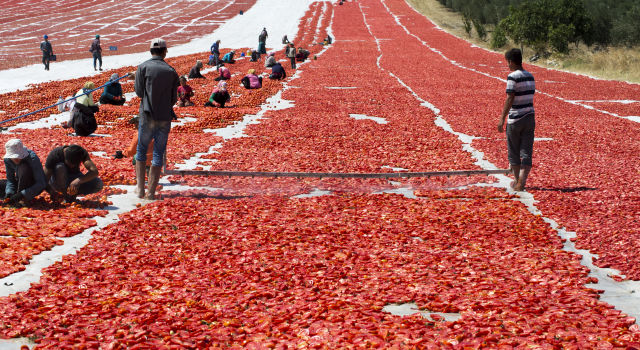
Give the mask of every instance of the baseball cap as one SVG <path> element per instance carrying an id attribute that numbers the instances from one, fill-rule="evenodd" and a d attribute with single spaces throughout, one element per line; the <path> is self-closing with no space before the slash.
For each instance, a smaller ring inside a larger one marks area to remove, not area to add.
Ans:
<path id="1" fill-rule="evenodd" d="M 167 44 L 166 43 L 163 39 L 159 38 L 158 38 L 151 40 L 150 48 L 167 48 Z"/>
<path id="2" fill-rule="evenodd" d="M 48 39 L 48 35 L 44 35 L 44 39 Z"/>
<path id="3" fill-rule="evenodd" d="M 22 159 L 27 158 L 28 154 L 27 150 L 20 139 L 10 139 L 5 145 L 6 154 L 5 154 L 4 158 L 15 159 Z"/>

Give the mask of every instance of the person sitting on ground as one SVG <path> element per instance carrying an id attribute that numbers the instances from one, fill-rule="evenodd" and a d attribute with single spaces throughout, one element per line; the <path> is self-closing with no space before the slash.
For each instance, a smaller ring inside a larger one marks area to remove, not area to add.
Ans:
<path id="1" fill-rule="evenodd" d="M 227 68 L 223 65 L 222 64 L 218 70 L 219 72 L 219 77 L 218 77 L 213 80 L 218 81 L 231 79 L 231 74 L 228 68 Z"/>
<path id="2" fill-rule="evenodd" d="M 250 69 L 247 75 L 243 78 L 241 82 L 243 86 L 247 89 L 258 89 L 262 87 L 262 77 L 255 74 L 255 69 Z"/>
<path id="3" fill-rule="evenodd" d="M 252 52 L 251 50 L 250 61 L 251 62 L 256 62 L 260 60 L 261 59 L 261 55 L 259 50 L 253 50 Z"/>
<path id="4" fill-rule="evenodd" d="M 522 65 L 522 53 L 520 49 L 513 48 L 505 53 L 505 58 L 511 72 L 508 76 L 506 92 L 507 96 L 497 129 L 500 133 L 504 132 L 505 119 L 508 115 L 506 130 L 508 157 L 509 162 L 514 175 L 514 181 L 510 184 L 513 191 L 524 191 L 527 179 L 532 167 L 532 157 L 534 142 L 535 126 L 535 112 L 534 108 L 535 80 L 532 74 L 524 69 Z"/>
<path id="5" fill-rule="evenodd" d="M 210 97 L 209 101 L 205 103 L 204 107 L 211 107 L 224 108 L 225 104 L 230 101 L 230 95 L 227 90 L 227 81 L 220 81 Z"/>
<path id="6" fill-rule="evenodd" d="M 105 87 L 99 101 L 102 104 L 108 104 L 122 106 L 126 101 L 123 92 L 121 84 L 117 81 L 116 81 L 119 77 L 118 73 L 113 73 L 110 78 L 111 83 L 106 86 Z"/>
<path id="7" fill-rule="evenodd" d="M 200 72 L 200 71 L 203 66 L 202 61 L 198 60 L 195 66 L 191 68 L 190 72 L 189 70 L 188 78 L 190 79 L 194 79 L 199 78 L 206 79 Z"/>
<path id="8" fill-rule="evenodd" d="M 190 100 L 191 97 L 194 96 L 193 89 L 187 84 L 187 80 L 186 76 L 181 76 L 179 79 L 180 85 L 178 88 L 178 96 L 179 100 L 178 103 L 178 107 L 189 107 L 195 105 Z"/>
<path id="9" fill-rule="evenodd" d="M 276 63 L 272 68 L 272 72 L 269 76 L 269 79 L 276 80 L 281 80 L 286 78 L 286 72 L 282 66 L 280 62 L 276 62 Z"/>
<path id="10" fill-rule="evenodd" d="M 95 89 L 95 84 L 92 82 L 87 82 L 82 89 L 78 91 L 75 96 L 79 96 L 75 99 L 75 103 L 72 105 L 71 114 L 69 121 L 62 124 L 63 128 L 73 128 L 77 136 L 90 136 L 97 128 L 97 122 L 95 118 L 95 113 L 99 111 L 99 107 L 94 104 L 92 92 L 88 92 Z"/>
<path id="11" fill-rule="evenodd" d="M 15 206 L 28 206 L 30 201 L 41 193 L 46 187 L 46 183 L 41 161 L 34 151 L 30 150 L 25 147 L 20 139 L 11 139 L 5 145 L 6 154 L 4 158 L 7 180 L 0 180 L 0 195 L 4 200 L 9 199 L 9 203 Z"/>
<path id="12" fill-rule="evenodd" d="M 269 68 L 273 67 L 276 63 L 275 56 L 275 52 L 273 51 L 272 50 L 269 54 L 269 55 L 265 61 L 265 68 Z"/>
<path id="13" fill-rule="evenodd" d="M 287 35 L 284 35 L 283 39 L 282 37 L 282 44 L 285 45 L 290 44 L 290 40 L 289 42 Z"/>
<path id="14" fill-rule="evenodd" d="M 136 161 L 135 156 L 137 152 L 138 138 L 138 133 L 140 116 L 138 115 L 129 120 L 128 124 L 133 124 L 136 130 L 131 141 L 129 148 L 123 151 L 122 153 L 124 157 L 132 157 L 132 164 L 135 165 Z M 153 146 L 154 140 L 150 140 L 149 146 L 147 154 L 146 167 L 146 173 L 148 174 L 150 168 L 153 155 Z"/>
<path id="15" fill-rule="evenodd" d="M 228 63 L 232 64 L 236 62 L 235 61 L 233 58 L 235 53 L 235 50 L 231 50 L 229 53 L 225 54 L 224 58 L 223 56 L 223 61 L 224 63 Z"/>
<path id="16" fill-rule="evenodd" d="M 308 57 L 310 53 L 306 50 L 300 47 L 298 48 L 298 52 L 296 56 L 296 61 L 300 62 L 304 62 Z"/>
<path id="17" fill-rule="evenodd" d="M 61 194 L 65 202 L 70 203 L 74 202 L 78 195 L 84 196 L 99 192 L 103 187 L 103 181 L 98 177 L 99 173 L 97 168 L 91 160 L 89 153 L 79 145 L 58 146 L 50 152 L 45 162 L 44 169 L 45 180 L 47 184 L 46 190 L 51 197 L 52 201 L 57 201 Z M 82 163 L 87 170 L 85 175 L 79 170 Z"/>
<path id="18" fill-rule="evenodd" d="M 332 38 L 329 34 L 325 40 L 328 44 L 332 44 Z"/>

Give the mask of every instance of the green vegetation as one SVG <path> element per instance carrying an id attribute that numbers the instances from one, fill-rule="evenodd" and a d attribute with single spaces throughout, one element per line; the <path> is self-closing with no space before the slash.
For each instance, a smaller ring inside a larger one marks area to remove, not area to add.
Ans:
<path id="1" fill-rule="evenodd" d="M 496 48 L 506 45 L 506 36 L 516 44 L 525 45 L 539 52 L 550 50 L 561 53 L 568 53 L 570 44 L 584 43 L 588 46 L 597 45 L 605 47 L 610 45 L 632 47 L 640 44 L 640 2 L 636 0 L 438 0 L 441 4 L 464 14 L 465 31 L 470 35 L 472 24 L 481 39 L 485 40 L 487 33 L 484 25 L 493 25 L 495 29 L 491 36 L 491 46 Z"/>

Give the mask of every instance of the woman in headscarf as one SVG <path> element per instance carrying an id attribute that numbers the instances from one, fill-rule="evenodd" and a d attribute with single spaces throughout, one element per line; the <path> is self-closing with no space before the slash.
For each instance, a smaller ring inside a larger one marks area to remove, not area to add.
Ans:
<path id="1" fill-rule="evenodd" d="M 269 68 L 273 67 L 276 63 L 275 56 L 275 52 L 273 51 L 271 51 L 265 61 L 265 68 Z"/>
<path id="2" fill-rule="evenodd" d="M 202 78 L 204 79 L 205 78 L 200 72 L 200 71 L 203 66 L 203 65 L 202 61 L 198 60 L 195 66 L 191 68 L 190 72 L 189 70 L 188 78 L 191 79 Z"/>
<path id="3" fill-rule="evenodd" d="M 235 60 L 233 59 L 235 52 L 235 50 L 231 50 L 229 53 L 225 54 L 225 55 L 223 58 L 223 62 L 226 63 L 231 63 L 231 64 L 235 63 Z"/>
<path id="4" fill-rule="evenodd" d="M 99 100 L 100 104 L 108 104 L 122 106 L 126 101 L 122 89 L 121 84 L 117 81 L 116 81 L 119 77 L 118 73 L 111 74 L 110 81 L 111 83 L 105 87 Z"/>
<path id="5" fill-rule="evenodd" d="M 262 77 L 255 74 L 255 69 L 250 69 L 247 75 L 243 78 L 241 82 L 243 86 L 247 89 L 258 89 L 262 87 Z"/>
<path id="6" fill-rule="evenodd" d="M 218 70 L 219 72 L 219 77 L 218 77 L 213 80 L 218 81 L 231 79 L 231 75 L 229 69 L 227 68 L 223 65 L 221 65 Z"/>
<path id="7" fill-rule="evenodd" d="M 230 101 L 230 96 L 227 90 L 227 81 L 220 81 L 210 97 L 209 101 L 205 103 L 204 107 L 212 107 L 223 108 L 226 103 Z"/>
<path id="8" fill-rule="evenodd" d="M 99 107 L 94 104 L 92 92 L 88 92 L 95 89 L 95 84 L 92 82 L 86 82 L 83 88 L 76 93 L 76 101 L 71 112 L 70 121 L 63 123 L 63 128 L 73 128 L 77 136 L 88 136 L 97 130 L 97 122 L 94 114 L 99 111 Z"/>

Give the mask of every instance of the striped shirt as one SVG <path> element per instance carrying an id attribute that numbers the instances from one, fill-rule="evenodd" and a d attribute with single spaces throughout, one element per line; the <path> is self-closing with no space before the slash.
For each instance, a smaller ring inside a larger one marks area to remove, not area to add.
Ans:
<path id="1" fill-rule="evenodd" d="M 515 93 L 515 98 L 512 106 L 509 112 L 507 124 L 512 124 L 530 114 L 534 113 L 533 101 L 535 92 L 535 80 L 531 73 L 524 70 L 518 70 L 509 74 L 507 80 L 507 86 L 506 93 Z"/>

